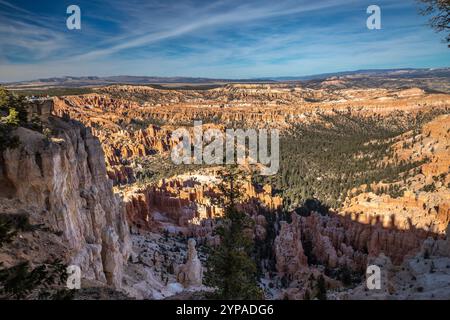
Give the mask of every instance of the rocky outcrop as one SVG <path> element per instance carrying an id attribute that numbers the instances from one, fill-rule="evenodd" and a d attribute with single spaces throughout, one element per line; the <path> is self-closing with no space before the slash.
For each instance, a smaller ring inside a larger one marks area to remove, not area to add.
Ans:
<path id="1" fill-rule="evenodd" d="M 358 272 L 364 272 L 368 259 L 376 257 L 382 253 L 391 258 L 393 263 L 400 264 L 406 256 L 417 252 L 420 248 L 422 242 L 431 234 L 418 230 L 411 230 L 407 231 L 385 228 L 379 223 L 367 224 L 354 221 L 348 216 L 346 217 L 334 214 L 324 216 L 314 212 L 306 217 L 299 217 L 293 212 L 292 217 L 292 223 L 288 225 L 282 221 L 280 232 L 275 241 L 275 251 L 277 259 L 277 272 L 291 273 L 305 265 L 304 254 L 308 257 L 308 263 L 319 263 L 329 268 L 347 267 Z M 289 265 L 296 265 L 300 267 L 294 268 Z M 308 249 L 306 253 L 305 245 Z"/>
<path id="2" fill-rule="evenodd" d="M 67 121 L 38 112 L 42 119 L 51 132 L 50 137 L 35 131 L 20 127 L 15 132 L 21 143 L 19 148 L 6 150 L 2 155 L 0 172 L 2 185 L 0 189 L 0 198 L 17 201 L 17 206 L 32 214 L 35 220 L 41 221 L 48 227 L 61 233 L 67 250 L 67 263 L 81 266 L 82 277 L 120 288 L 122 281 L 122 269 L 128 258 L 130 250 L 129 233 L 128 226 L 121 201 L 112 191 L 112 183 L 107 177 L 104 157 L 99 140 L 91 134 L 91 130 L 80 123 L 73 121 Z"/>
<path id="3" fill-rule="evenodd" d="M 196 243 L 194 239 L 188 239 L 188 245 L 187 260 L 185 264 L 179 266 L 177 272 L 177 281 L 181 283 L 184 287 L 197 286 L 201 286 L 202 284 L 203 272 L 203 268 L 199 259 L 197 255 L 196 247 Z"/>
<path id="4" fill-rule="evenodd" d="M 292 215 L 293 220 L 291 225 L 284 221 L 281 222 L 281 228 L 278 235 L 275 240 L 274 247 L 276 255 L 276 268 L 278 273 L 283 276 L 286 275 L 292 275 L 309 265 L 303 249 L 301 239 L 301 230 L 297 227 L 299 218 L 296 214 Z"/>

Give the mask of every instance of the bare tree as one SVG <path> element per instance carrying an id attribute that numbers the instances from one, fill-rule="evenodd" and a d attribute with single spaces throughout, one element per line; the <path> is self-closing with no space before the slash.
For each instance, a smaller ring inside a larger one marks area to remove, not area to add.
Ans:
<path id="1" fill-rule="evenodd" d="M 421 14 L 425 16 L 431 16 L 429 22 L 432 28 L 433 28 L 438 32 L 449 32 L 445 39 L 450 48 L 450 0 L 417 0 L 424 6 L 420 11 Z"/>

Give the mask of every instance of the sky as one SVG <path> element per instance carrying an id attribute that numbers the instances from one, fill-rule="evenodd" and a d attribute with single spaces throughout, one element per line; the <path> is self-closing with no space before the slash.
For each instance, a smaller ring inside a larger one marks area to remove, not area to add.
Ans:
<path id="1" fill-rule="evenodd" d="M 363 69 L 398 68 L 433 68 L 450 66 L 450 50 L 442 40 L 445 35 L 436 33 L 427 25 L 427 18 L 418 14 L 419 5 L 416 0 L 231 0 L 177 0 L 88 0 L 53 1 L 41 0 L 0 0 L 0 82 L 6 82 L 65 76 L 106 76 L 117 75 L 152 76 L 179 76 L 236 79 L 287 76 L 298 76 Z M 368 5 L 377 4 L 381 10 L 381 30 L 369 30 L 366 25 Z M 66 25 L 68 5 L 78 5 L 81 10 L 81 30 L 69 30 Z"/>

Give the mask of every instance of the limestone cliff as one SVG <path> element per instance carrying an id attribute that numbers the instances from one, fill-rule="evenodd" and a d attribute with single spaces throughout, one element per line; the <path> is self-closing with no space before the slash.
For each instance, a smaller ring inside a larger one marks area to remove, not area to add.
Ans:
<path id="1" fill-rule="evenodd" d="M 78 122 L 71 120 L 66 121 L 49 115 L 53 104 L 48 101 L 44 103 L 35 103 L 30 112 L 37 114 L 47 131 L 47 135 L 20 126 L 15 133 L 21 139 L 19 148 L 5 150 L 0 158 L 0 200 L 2 212 L 27 211 L 33 221 L 45 224 L 47 228 L 58 232 L 61 236 L 61 259 L 68 263 L 81 266 L 82 278 L 94 280 L 120 288 L 122 281 L 122 269 L 128 258 L 130 250 L 129 232 L 122 205 L 119 199 L 112 191 L 112 183 L 107 177 L 103 151 L 97 138 L 92 135 L 90 130 Z M 48 244 L 38 241 L 40 246 L 30 249 L 41 251 L 41 255 L 46 256 Z"/>

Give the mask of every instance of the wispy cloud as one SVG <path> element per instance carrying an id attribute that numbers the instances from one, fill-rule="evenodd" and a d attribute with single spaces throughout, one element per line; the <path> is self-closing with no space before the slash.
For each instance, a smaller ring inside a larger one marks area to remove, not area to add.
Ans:
<path id="1" fill-rule="evenodd" d="M 297 1 L 273 2 L 264 3 L 260 1 L 255 3 L 248 4 L 239 4 L 235 1 L 228 1 L 227 5 L 231 9 L 224 9 L 216 4 L 207 7 L 207 10 L 203 9 L 196 11 L 196 14 L 192 14 L 193 8 L 188 8 L 181 6 L 182 12 L 176 17 L 179 22 L 164 26 L 161 30 L 154 32 L 149 32 L 145 29 L 146 34 L 134 37 L 122 38 L 120 43 L 104 49 L 94 50 L 83 55 L 79 58 L 94 58 L 112 54 L 122 50 L 143 46 L 159 41 L 174 37 L 180 36 L 206 28 L 211 28 L 224 25 L 232 24 L 247 23 L 257 20 L 268 18 L 301 13 L 333 7 L 338 5 L 336 1 L 328 1 L 316 2 L 295 0 Z M 134 18 L 140 19 L 144 13 L 141 12 L 135 12 Z M 340 5 L 354 1 L 341 0 Z M 148 17 L 144 15 L 144 19 Z"/>
<path id="2" fill-rule="evenodd" d="M 110 75 L 117 74 L 170 76 L 175 75 L 237 78 L 304 74 L 370 67 L 429 66 L 439 66 L 448 63 L 448 49 L 439 41 L 439 37 L 425 25 L 425 20 L 417 14 L 414 1 L 379 0 L 382 11 L 382 31 L 369 31 L 365 26 L 366 14 L 365 10 L 371 2 L 367 0 L 286 0 L 282 1 L 252 0 L 203 1 L 197 0 L 152 0 L 148 1 L 130 0 L 125 3 L 120 0 L 104 0 L 78 1 L 82 12 L 82 31 L 68 31 L 65 27 L 66 12 L 63 5 L 53 8 L 48 0 L 41 0 L 42 7 L 28 6 L 22 3 L 12 3 L 7 0 L 0 0 L 0 81 L 4 81 L 63 75 Z"/>

